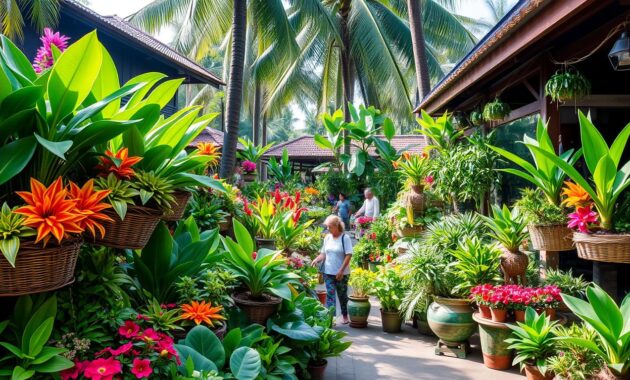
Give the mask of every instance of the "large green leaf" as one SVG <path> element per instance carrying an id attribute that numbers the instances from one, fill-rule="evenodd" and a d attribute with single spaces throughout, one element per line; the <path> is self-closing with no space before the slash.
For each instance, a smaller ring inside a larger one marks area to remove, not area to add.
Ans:
<path id="1" fill-rule="evenodd" d="M 395 133 L 395 127 L 391 119 L 387 118 L 384 120 L 383 127 L 383 133 L 387 140 L 391 140 L 394 137 Z"/>
<path id="2" fill-rule="evenodd" d="M 237 380 L 253 380 L 257 378 L 260 373 L 261 367 L 262 367 L 259 353 L 255 350 L 248 347 L 242 347 L 235 350 L 230 358 L 230 370 Z"/>
<path id="3" fill-rule="evenodd" d="M 32 357 L 35 357 L 40 354 L 46 343 L 49 339 L 52 332 L 53 327 L 54 323 L 54 316 L 47 319 L 40 325 L 37 328 L 31 336 L 29 340 L 29 350 L 27 354 Z"/>
<path id="4" fill-rule="evenodd" d="M 15 262 L 19 249 L 20 244 L 20 240 L 18 236 L 13 236 L 7 239 L 0 239 L 0 251 L 13 268 L 15 266 Z"/>
<path id="5" fill-rule="evenodd" d="M 205 357 L 210 360 L 220 368 L 223 368 L 226 358 L 222 343 L 218 338 L 211 330 L 204 326 L 196 326 L 188 333 L 184 342 L 185 345 L 192 348 Z"/>
<path id="6" fill-rule="evenodd" d="M 588 118 L 580 111 L 578 111 L 578 115 L 580 124 L 581 140 L 582 141 L 584 158 L 588 167 L 590 172 L 594 173 L 601 158 L 608 153 L 609 148 L 601 134 Z"/>
<path id="7" fill-rule="evenodd" d="M 166 81 L 160 84 L 146 97 L 145 102 L 158 104 L 161 108 L 165 107 L 172 98 L 176 94 L 179 87 L 184 80 L 183 77 L 179 79 L 174 79 Z"/>
<path id="8" fill-rule="evenodd" d="M 2 54 L 5 59 L 5 63 L 18 78 L 23 87 L 29 84 L 27 83 L 36 81 L 37 75 L 30 61 L 16 45 L 4 35 L 0 35 L 0 40 L 2 44 Z"/>
<path id="9" fill-rule="evenodd" d="M 142 157 L 145 151 L 144 138 L 135 124 L 134 126 L 131 126 L 122 134 L 123 146 L 127 147 L 129 156 L 137 156 Z"/>
<path id="10" fill-rule="evenodd" d="M 51 118 L 51 128 L 56 127 L 60 121 L 77 109 L 77 108 L 90 93 L 101 68 L 102 62 L 102 49 L 96 35 L 96 31 L 92 31 L 70 46 L 53 66 L 48 83 L 48 94 L 52 113 Z"/>
<path id="11" fill-rule="evenodd" d="M 36 139 L 39 143 L 41 145 L 47 150 L 63 160 L 66 160 L 65 153 L 70 149 L 74 142 L 70 140 L 55 142 L 57 141 L 51 141 L 44 138 L 35 133 L 34 135 Z"/>
<path id="12" fill-rule="evenodd" d="M 165 74 L 154 72 L 148 72 L 139 75 L 131 79 L 124 84 L 126 85 L 131 84 L 144 83 L 145 85 L 142 89 L 135 93 L 125 104 L 124 108 L 127 110 L 131 109 L 138 105 L 155 84 L 164 78 L 166 78 Z"/>
<path id="13" fill-rule="evenodd" d="M 57 308 L 57 300 L 55 296 L 52 296 L 45 301 L 32 315 L 25 326 L 22 336 L 21 343 L 23 352 L 28 353 L 32 351 L 31 342 L 32 337 L 36 334 L 36 330 L 47 320 L 56 316 Z M 27 315 L 22 317 L 28 317 Z"/>
<path id="14" fill-rule="evenodd" d="M 44 92 L 44 88 L 40 86 L 28 86 L 19 89 L 6 96 L 0 104 L 0 120 L 7 118 L 22 110 L 34 108 L 36 104 L 42 97 Z"/>
<path id="15" fill-rule="evenodd" d="M 34 137 L 28 137 L 26 138 L 22 138 L 0 147 L 0 157 L 3 157 L 0 161 L 0 185 L 8 181 L 21 172 L 31 160 L 36 149 L 37 143 Z"/>
<path id="16" fill-rule="evenodd" d="M 6 119 L 0 121 L 0 142 L 4 142 L 10 135 L 16 134 L 21 137 L 31 136 L 36 127 L 37 119 L 39 115 L 35 109 L 27 109 L 15 113 Z"/>
<path id="17" fill-rule="evenodd" d="M 2 100 L 12 92 L 12 86 L 10 81 L 6 74 L 5 74 L 3 70 L 0 70 L 0 102 L 1 104 Z"/>
<path id="18" fill-rule="evenodd" d="M 101 45 L 102 57 L 102 63 L 100 72 L 96 79 L 92 88 L 92 93 L 97 101 L 101 101 L 111 94 L 117 91 L 120 87 L 119 78 L 115 63 L 107 50 L 103 45 L 99 43 Z M 103 118 L 108 118 L 114 115 L 120 108 L 120 98 L 115 98 L 101 111 Z"/>
<path id="19" fill-rule="evenodd" d="M 154 231 L 145 247 L 143 248 L 141 258 L 145 264 L 152 272 L 154 276 L 159 276 L 165 274 L 168 270 L 170 266 L 171 254 L 173 250 L 173 240 L 166 225 L 162 222 L 160 222 Z"/>
<path id="20" fill-rule="evenodd" d="M 182 344 L 175 344 L 174 346 L 182 363 L 185 364 L 189 358 L 192 360 L 194 369 L 198 371 L 204 371 L 208 372 L 213 371 L 217 371 L 220 369 L 211 360 L 205 357 L 196 351 L 192 348 Z"/>
<path id="21" fill-rule="evenodd" d="M 75 363 L 71 361 L 62 356 L 57 355 L 43 363 L 33 365 L 30 367 L 38 372 L 54 374 L 73 367 Z"/>
<path id="22" fill-rule="evenodd" d="M 623 153 L 626 147 L 628 140 L 630 136 L 630 122 L 624 128 L 617 136 L 610 148 L 610 155 L 612 159 L 616 166 L 618 166 Z"/>

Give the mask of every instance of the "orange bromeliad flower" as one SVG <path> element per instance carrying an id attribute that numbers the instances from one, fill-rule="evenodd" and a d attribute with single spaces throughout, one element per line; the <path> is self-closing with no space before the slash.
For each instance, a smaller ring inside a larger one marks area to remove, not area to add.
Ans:
<path id="1" fill-rule="evenodd" d="M 564 181 L 565 187 L 563 188 L 562 195 L 567 197 L 562 201 L 562 204 L 571 207 L 585 207 L 591 203 L 591 198 L 589 194 L 579 185 L 575 183 L 568 181 Z"/>
<path id="2" fill-rule="evenodd" d="M 80 225 L 85 216 L 79 213 L 76 208 L 77 200 L 69 199 L 67 190 L 63 185 L 61 176 L 47 188 L 41 183 L 35 179 L 31 178 L 30 182 L 31 186 L 31 192 L 20 191 L 16 193 L 28 204 L 17 209 L 14 212 L 25 216 L 24 225 L 37 229 L 37 234 L 36 243 L 43 240 L 46 245 L 50 239 L 51 235 L 55 237 L 59 243 L 70 233 L 82 233 L 83 230 Z"/>
<path id="3" fill-rule="evenodd" d="M 70 183 L 70 196 L 77 201 L 76 208 L 78 213 L 86 217 L 79 222 L 79 226 L 84 230 L 89 230 L 94 237 L 96 237 L 96 230 L 100 231 L 101 237 L 105 237 L 105 228 L 97 221 L 113 221 L 109 216 L 99 212 L 112 207 L 109 203 L 100 202 L 110 194 L 110 190 L 106 190 L 94 191 L 93 180 L 89 179 L 81 188 L 73 182 Z"/>
<path id="4" fill-rule="evenodd" d="M 201 142 L 197 144 L 198 154 L 207 156 L 211 156 L 213 157 L 208 163 L 209 166 L 213 166 L 216 165 L 221 154 L 217 145 L 210 142 Z"/>
<path id="5" fill-rule="evenodd" d="M 135 172 L 132 167 L 132 166 L 142 160 L 142 157 L 135 156 L 129 157 L 127 148 L 121 148 L 118 152 L 114 153 L 109 150 L 105 152 L 106 156 L 99 158 L 101 162 L 100 164 L 96 166 L 96 169 L 101 171 L 100 176 L 106 177 L 110 173 L 114 173 L 118 179 L 125 179 L 129 180 L 135 176 Z"/>
<path id="6" fill-rule="evenodd" d="M 182 315 L 182 319 L 192 320 L 198 325 L 204 322 L 211 327 L 215 327 L 213 321 L 222 320 L 227 319 L 220 314 L 219 313 L 223 310 L 222 306 L 212 307 L 211 303 L 193 301 L 189 304 L 185 304 L 181 306 L 184 313 Z"/>

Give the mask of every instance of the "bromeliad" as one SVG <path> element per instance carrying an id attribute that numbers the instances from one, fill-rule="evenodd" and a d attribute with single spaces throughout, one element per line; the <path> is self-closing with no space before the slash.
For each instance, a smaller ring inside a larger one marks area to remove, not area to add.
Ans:
<path id="1" fill-rule="evenodd" d="M 114 153 L 108 149 L 105 153 L 105 156 L 100 157 L 100 164 L 96 166 L 96 169 L 100 171 L 100 177 L 107 177 L 109 173 L 113 173 L 117 178 L 129 180 L 135 176 L 135 170 L 131 167 L 142 160 L 142 157 L 133 156 L 129 157 L 127 148 L 122 148 Z"/>
<path id="2" fill-rule="evenodd" d="M 79 222 L 80 229 L 89 230 L 92 236 L 96 237 L 96 230 L 100 231 L 101 237 L 105 237 L 105 229 L 98 221 L 112 221 L 112 219 L 100 211 L 113 207 L 109 204 L 102 201 L 112 192 L 109 190 L 94 190 L 94 181 L 91 179 L 81 187 L 72 182 L 70 184 L 69 195 L 77 201 L 76 206 L 77 212 L 86 217 Z"/>

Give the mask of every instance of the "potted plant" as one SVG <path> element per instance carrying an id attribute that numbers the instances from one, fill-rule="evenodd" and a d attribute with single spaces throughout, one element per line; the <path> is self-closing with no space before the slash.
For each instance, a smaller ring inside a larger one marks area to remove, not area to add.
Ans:
<path id="1" fill-rule="evenodd" d="M 311 380 L 320 380 L 324 379 L 324 374 L 328 363 L 326 359 L 327 358 L 340 356 L 342 352 L 348 349 L 352 343 L 350 342 L 345 342 L 342 340 L 347 334 L 347 333 L 329 328 L 324 328 L 318 340 L 305 346 L 306 353 L 309 360 L 307 368 Z"/>
<path id="2" fill-rule="evenodd" d="M 248 160 L 246 160 L 242 162 L 241 167 L 243 175 L 243 180 L 247 183 L 255 182 L 257 173 L 256 172 L 256 163 L 253 162 Z"/>
<path id="3" fill-rule="evenodd" d="M 350 320 L 350 326 L 357 328 L 366 328 L 371 306 L 369 299 L 369 295 L 373 285 L 375 278 L 374 272 L 360 268 L 356 268 L 352 270 L 348 284 L 352 289 L 352 293 L 349 297 L 348 306 L 348 312 Z"/>
<path id="4" fill-rule="evenodd" d="M 248 231 L 240 222 L 234 221 L 234 234 L 236 241 L 228 237 L 222 239 L 227 252 L 223 264 L 226 270 L 230 271 L 246 290 L 233 294 L 234 303 L 245 312 L 251 322 L 265 325 L 266 321 L 277 309 L 283 299 L 291 299 L 291 291 L 288 284 L 296 284 L 299 277 L 287 268 L 285 259 L 278 253 L 265 249 L 254 251 L 254 243 Z"/>
<path id="5" fill-rule="evenodd" d="M 396 333 L 401 331 L 402 317 L 400 311 L 400 307 L 405 290 L 401 279 L 400 268 L 394 265 L 385 265 L 380 268 L 376 275 L 376 280 L 373 285 L 373 294 L 379 299 L 381 307 L 381 318 L 383 331 L 389 333 Z"/>
<path id="6" fill-rule="evenodd" d="M 243 177 L 244 181 L 249 182 L 255 181 L 256 175 L 257 164 L 262 157 L 273 145 L 273 142 L 266 145 L 258 145 L 250 139 L 246 137 L 247 138 L 239 138 L 239 143 L 244 147 L 237 152 L 237 156 L 242 162 L 241 166 L 243 171 Z"/>
<path id="7" fill-rule="evenodd" d="M 552 269 L 548 269 L 545 274 L 545 278 L 543 280 L 543 285 L 553 285 L 560 289 L 561 293 L 582 299 L 586 299 L 586 291 L 592 283 L 585 280 L 582 275 L 574 276 L 572 270 L 565 271 Z M 564 312 L 571 312 L 566 306 L 560 298 L 560 302 L 558 310 Z"/>
<path id="8" fill-rule="evenodd" d="M 57 289 L 74 281 L 74 272 L 80 248 L 83 242 L 82 235 L 85 231 L 95 236 L 107 234 L 102 224 L 109 219 L 103 211 L 111 207 L 102 201 L 108 195 L 108 191 L 95 191 L 92 179 L 80 187 L 71 181 L 69 187 L 64 185 L 62 177 L 58 177 L 48 188 L 35 179 L 30 179 L 31 191 L 21 191 L 16 193 L 25 203 L 12 210 L 5 203 L 0 213 L 0 247 L 5 259 L 0 260 L 0 273 L 5 280 L 0 287 L 0 294 L 6 296 L 42 292 Z"/>
<path id="9" fill-rule="evenodd" d="M 554 332 L 560 339 L 556 342 L 557 350 L 555 355 L 547 358 L 547 370 L 556 375 L 555 379 L 561 380 L 568 379 L 601 379 L 603 376 L 596 376 L 606 367 L 603 359 L 588 349 L 565 340 L 565 338 L 576 338 L 594 342 L 598 339 L 597 334 L 586 326 L 578 323 L 567 325 L 567 327 L 557 326 Z"/>
<path id="10" fill-rule="evenodd" d="M 511 110 L 508 104 L 504 103 L 497 96 L 493 101 L 486 104 L 483 109 L 483 119 L 486 121 L 500 121 L 506 118 L 510 114 Z"/>
<path id="11" fill-rule="evenodd" d="M 537 125 L 535 138 L 524 135 L 523 142 L 529 150 L 533 164 L 526 160 L 508 151 L 494 146 L 489 147 L 522 169 L 509 168 L 501 170 L 519 177 L 533 184 L 537 190 L 524 190 L 522 198 L 518 203 L 518 207 L 525 213 L 528 220 L 528 227 L 533 246 L 536 250 L 559 251 L 572 250 L 571 231 L 566 225 L 566 212 L 561 203 L 561 193 L 563 181 L 567 178 L 563 168 L 546 155 L 555 155 L 555 147 L 549 135 L 546 123 L 539 119 Z M 573 167 L 582 155 L 582 149 L 575 151 L 571 148 L 557 157 L 567 166 Z M 544 198 L 539 196 L 539 192 L 544 193 Z M 538 153 L 543 150 L 546 154 Z"/>
<path id="12" fill-rule="evenodd" d="M 472 125 L 477 127 L 482 125 L 484 122 L 484 120 L 482 112 L 476 111 L 472 111 L 470 114 L 469 118 Z"/>
<path id="13" fill-rule="evenodd" d="M 492 209 L 492 217 L 481 216 L 491 231 L 489 236 L 496 240 L 501 246 L 503 253 L 500 258 L 500 265 L 506 283 L 517 283 L 520 281 L 523 285 L 526 281 L 525 276 L 529 260 L 526 254 L 520 251 L 520 247 L 527 237 L 526 222 L 516 207 L 511 212 L 505 204 L 502 208 L 493 204 Z"/>
<path id="14" fill-rule="evenodd" d="M 543 314 L 539 315 L 533 308 L 527 308 L 525 315 L 525 322 L 519 322 L 515 325 L 507 325 L 513 332 L 512 337 L 505 341 L 510 344 L 509 348 L 517 351 L 512 365 L 520 364 L 521 370 L 524 370 L 528 380 L 532 380 L 553 379 L 553 374 L 547 372 L 546 360 L 555 353 L 555 343 L 559 338 L 555 336 L 553 331 L 556 321 L 551 321 L 549 317 Z"/>
<path id="15" fill-rule="evenodd" d="M 410 208 L 415 216 L 423 213 L 425 209 L 425 198 L 423 193 L 425 188 L 425 180 L 429 167 L 429 163 L 428 154 L 424 153 L 420 154 L 411 154 L 405 151 L 398 160 L 392 162 L 393 165 L 409 187 L 403 198 L 406 206 Z"/>
<path id="16" fill-rule="evenodd" d="M 592 179 L 593 186 L 580 172 L 556 155 L 532 146 L 535 151 L 549 159 L 563 170 L 575 183 L 578 197 L 583 200 L 581 192 L 588 197 L 585 201 L 588 205 L 577 205 L 574 213 L 570 215 L 569 226 L 579 229 L 572 235 L 579 257 L 590 260 L 623 263 L 630 263 L 630 234 L 619 234 L 614 232 L 614 222 L 613 218 L 616 204 L 621 194 L 630 184 L 630 176 L 626 175 L 629 163 L 619 168 L 622 154 L 630 134 L 630 125 L 626 126 L 609 147 L 600 133 L 587 116 L 578 110 L 583 153 L 586 165 Z M 593 231 L 593 224 L 599 224 L 598 231 Z"/>
<path id="17" fill-rule="evenodd" d="M 577 70 L 573 68 L 565 68 L 562 70 L 556 71 L 545 84 L 545 95 L 550 97 L 552 101 L 558 103 L 570 100 L 575 100 L 589 94 L 591 87 L 590 82 Z"/>
<path id="18" fill-rule="evenodd" d="M 211 303 L 205 301 L 197 302 L 196 300 L 180 305 L 181 313 L 180 317 L 182 321 L 182 325 L 187 327 L 195 325 L 196 326 L 204 324 L 212 330 L 219 339 L 223 339 L 227 330 L 227 326 L 225 322 L 226 318 L 222 315 L 223 307 L 219 305 L 212 306 Z"/>
<path id="19" fill-rule="evenodd" d="M 562 299 L 572 312 L 583 321 L 583 323 L 597 334 L 598 339 L 588 340 L 583 338 L 567 337 L 562 340 L 586 349 L 598 356 L 605 362 L 611 375 L 618 379 L 627 379 L 630 375 L 630 328 L 630 294 L 626 296 L 619 307 L 605 291 L 595 285 L 588 288 L 586 293 L 587 301 L 563 294 Z"/>

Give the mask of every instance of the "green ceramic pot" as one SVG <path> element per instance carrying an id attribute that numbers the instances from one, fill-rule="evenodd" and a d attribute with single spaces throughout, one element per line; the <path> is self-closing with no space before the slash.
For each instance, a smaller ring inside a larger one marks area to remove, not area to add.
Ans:
<path id="1" fill-rule="evenodd" d="M 439 297 L 435 297 L 433 302 L 429 307 L 427 314 L 427 320 L 430 327 L 437 337 L 446 343 L 458 343 L 465 342 L 477 330 L 477 323 L 472 319 L 473 310 L 468 299 L 456 299 Z"/>
<path id="2" fill-rule="evenodd" d="M 472 317 L 479 325 L 479 332 L 484 364 L 486 367 L 497 370 L 505 370 L 511 368 L 512 364 L 512 350 L 508 349 L 509 344 L 504 341 L 510 337 L 512 332 L 506 323 L 495 322 L 490 319 L 483 318 L 480 314 L 476 313 Z"/>
<path id="3" fill-rule="evenodd" d="M 369 301 L 369 297 L 361 297 L 349 296 L 349 299 L 347 307 L 350 321 L 350 327 L 359 328 L 363 328 L 367 327 L 368 322 L 367 321 L 370 313 L 371 305 Z"/>
<path id="4" fill-rule="evenodd" d="M 381 308 L 381 313 L 382 327 L 383 331 L 389 333 L 397 333 L 401 331 L 402 317 L 398 311 L 385 311 Z"/>
<path id="5" fill-rule="evenodd" d="M 419 333 L 423 335 L 430 336 L 435 336 L 428 323 L 427 318 L 427 313 L 425 312 L 417 312 L 416 315 L 417 328 Z"/>

